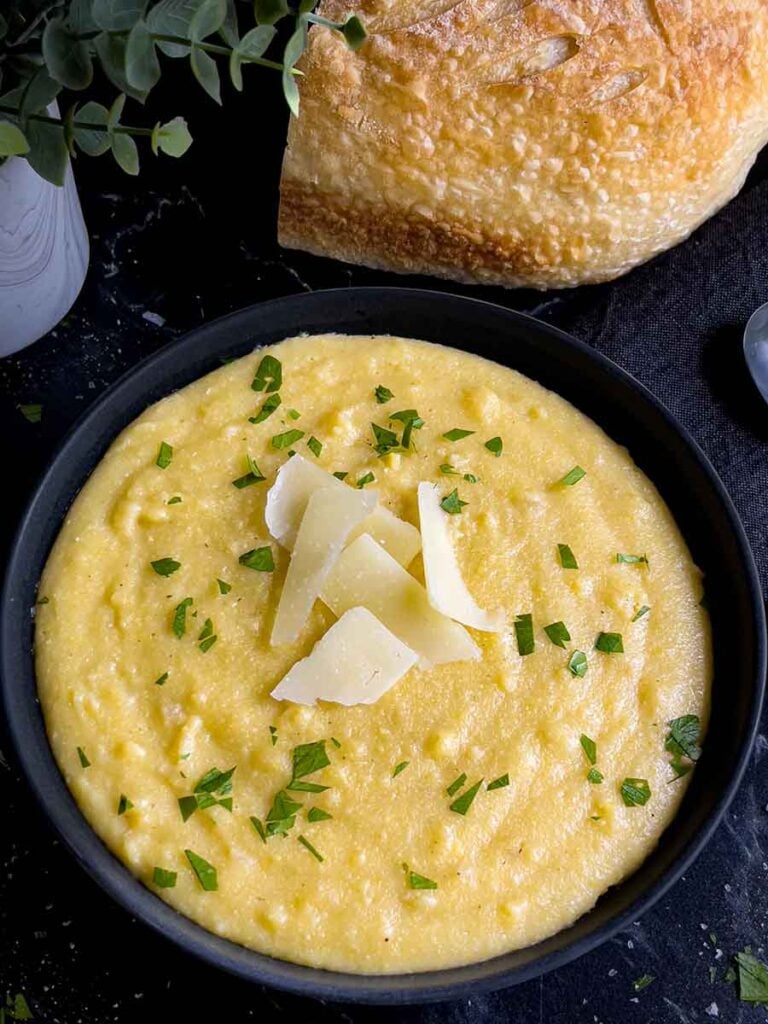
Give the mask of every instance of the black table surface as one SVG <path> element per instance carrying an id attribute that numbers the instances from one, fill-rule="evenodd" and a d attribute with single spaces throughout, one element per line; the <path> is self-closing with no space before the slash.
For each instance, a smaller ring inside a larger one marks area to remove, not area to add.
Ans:
<path id="1" fill-rule="evenodd" d="M 188 101 L 196 144 L 180 162 L 145 155 L 141 179 L 126 178 L 107 158 L 77 161 L 76 172 L 92 244 L 90 269 L 82 294 L 64 322 L 29 349 L 0 362 L 0 422 L 4 439 L 3 540 L 7 544 L 29 491 L 65 433 L 101 392 L 137 362 L 187 329 L 247 304 L 304 290 L 371 284 L 403 284 L 465 292 L 531 313 L 574 333 L 633 373 L 661 398 L 697 439 L 723 478 L 742 516 L 768 592 L 768 412 L 748 378 L 741 352 L 741 331 L 751 310 L 768 299 L 768 158 L 763 153 L 740 196 L 683 244 L 612 284 L 549 293 L 456 287 L 433 279 L 402 278 L 279 249 L 274 225 L 285 116 L 273 82 L 261 77 L 243 97 L 230 97 L 219 113 L 179 69 L 155 99 L 167 117 Z M 741 1003 L 725 976 L 732 954 L 748 945 L 764 956 L 768 938 L 768 744 L 760 734 L 746 779 L 722 825 L 692 869 L 652 911 L 606 945 L 557 972 L 507 991 L 446 1004 L 388 1009 L 313 1002 L 246 984 L 190 960 L 111 903 L 64 850 L 33 803 L 4 739 L 0 786 L 0 997 L 24 992 L 36 1020 L 66 1024 L 151 1021 L 276 1021 L 297 1013 L 314 1024 L 380 1022 L 473 1024 L 484 1021 L 626 1024 L 768 1021 L 768 1008 Z M 44 405 L 41 423 L 27 423 L 16 406 L 37 401 Z M 636 993 L 632 982 L 647 974 L 654 982 Z"/>

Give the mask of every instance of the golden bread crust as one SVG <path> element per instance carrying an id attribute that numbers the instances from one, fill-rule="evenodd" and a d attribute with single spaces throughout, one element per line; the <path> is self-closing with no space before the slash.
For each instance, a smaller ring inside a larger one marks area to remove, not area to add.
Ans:
<path id="1" fill-rule="evenodd" d="M 511 286 L 560 287 L 612 278 L 681 240 L 734 195 L 768 134 L 768 0 L 362 0 L 325 0 L 320 11 L 335 20 L 359 11 L 370 34 L 360 51 L 352 53 L 337 33 L 315 27 L 302 65 L 301 116 L 291 122 L 281 184 L 280 240 L 283 245 L 387 269 Z"/>

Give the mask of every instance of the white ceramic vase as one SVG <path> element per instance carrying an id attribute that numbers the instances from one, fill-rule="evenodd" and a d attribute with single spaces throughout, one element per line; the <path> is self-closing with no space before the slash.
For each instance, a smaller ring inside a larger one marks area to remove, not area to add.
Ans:
<path id="1" fill-rule="evenodd" d="M 11 158 L 0 165 L 0 356 L 8 355 L 37 340 L 59 322 L 71 308 L 82 286 L 88 266 L 89 250 L 88 237 L 71 168 L 67 168 L 65 182 L 62 188 L 51 184 L 40 177 L 23 158 Z"/>

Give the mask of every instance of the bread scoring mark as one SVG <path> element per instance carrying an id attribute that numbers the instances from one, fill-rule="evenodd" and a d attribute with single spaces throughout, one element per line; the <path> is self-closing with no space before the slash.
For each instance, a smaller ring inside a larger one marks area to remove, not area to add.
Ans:
<path id="1" fill-rule="evenodd" d="M 581 44 L 575 35 L 559 35 L 545 38 L 538 41 L 510 56 L 509 60 L 496 62 L 492 78 L 486 78 L 484 84 L 489 87 L 508 84 L 514 84 L 524 79 L 546 73 L 559 67 L 578 54 Z"/>
<path id="2" fill-rule="evenodd" d="M 448 15 L 464 20 L 466 29 L 486 23 L 492 23 L 517 14 L 537 1 L 534 0 L 465 0 L 431 0 L 420 10 L 414 10 L 412 5 L 407 11 L 370 19 L 365 23 L 370 35 L 388 35 L 397 32 L 424 32 L 441 26 L 433 26 L 434 21 L 446 21 Z"/>
<path id="3" fill-rule="evenodd" d="M 625 96 L 639 87 L 648 78 L 648 70 L 644 68 L 637 68 L 620 72 L 605 81 L 592 93 L 590 98 L 597 103 L 602 103 Z"/>

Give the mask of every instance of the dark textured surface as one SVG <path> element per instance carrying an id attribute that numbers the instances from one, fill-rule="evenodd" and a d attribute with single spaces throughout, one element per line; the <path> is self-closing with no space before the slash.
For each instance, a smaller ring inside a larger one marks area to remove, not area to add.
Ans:
<path id="1" fill-rule="evenodd" d="M 91 268 L 83 293 L 64 324 L 27 351 L 0 363 L 0 414 L 5 442 L 4 537 L 6 543 L 26 495 L 63 433 L 111 381 L 178 333 L 239 306 L 304 289 L 361 284 L 408 283 L 466 291 L 537 315 L 582 337 L 647 384 L 691 431 L 717 467 L 742 515 L 759 564 L 764 589 L 768 589 L 768 410 L 757 397 L 742 362 L 740 340 L 745 318 L 768 294 L 768 161 L 763 159 L 737 200 L 680 247 L 614 284 L 549 294 L 454 288 L 435 281 L 410 281 L 279 250 L 273 233 L 281 140 L 279 127 L 263 138 L 248 100 L 237 99 L 220 119 L 211 118 L 204 99 L 192 126 L 201 141 L 179 164 L 149 162 L 140 183 L 124 177 L 105 161 L 80 162 L 77 171 L 92 242 Z M 730 955 L 748 944 L 765 956 L 768 939 L 768 742 L 760 735 L 745 783 L 715 838 L 692 870 L 659 905 L 626 933 L 567 968 L 516 989 L 453 1004 L 388 1010 L 313 1003 L 252 987 L 191 962 L 113 906 L 60 847 L 33 806 L 13 767 L 0 766 L 0 795 L 5 810 L 0 827 L 0 993 L 24 991 L 38 1020 L 65 1024 L 180 1020 L 273 1021 L 295 1013 L 313 1022 L 387 1022 L 473 1024 L 484 1021 L 638 1024 L 723 1020 L 737 1024 L 768 1021 L 768 1009 L 741 1004 L 724 976 Z M 29 425 L 15 409 L 22 402 L 43 402 L 43 421 Z M 647 972 L 656 979 L 636 995 L 631 982 Z M 259 97 L 259 107 L 277 102 L 268 82 Z M 169 90 L 173 114 L 179 103 Z"/>

